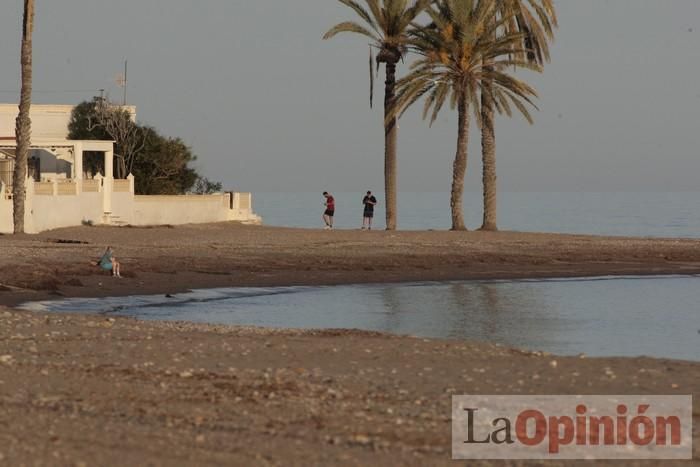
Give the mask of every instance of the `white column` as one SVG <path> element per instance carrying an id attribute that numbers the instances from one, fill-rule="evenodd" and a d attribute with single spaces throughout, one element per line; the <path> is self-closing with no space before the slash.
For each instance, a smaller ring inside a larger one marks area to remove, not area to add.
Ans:
<path id="1" fill-rule="evenodd" d="M 73 165 L 74 171 L 73 178 L 76 180 L 82 180 L 84 171 L 83 167 L 83 152 L 82 143 L 76 142 L 73 147 Z"/>
<path id="2" fill-rule="evenodd" d="M 103 224 L 111 224 L 112 207 L 113 181 L 113 163 L 114 155 L 113 150 L 105 151 L 105 177 L 103 181 Z"/>
<path id="3" fill-rule="evenodd" d="M 110 151 L 105 151 L 105 174 L 104 174 L 106 178 L 113 178 L 113 165 L 114 155 L 113 150 L 108 150 Z"/>
<path id="4" fill-rule="evenodd" d="M 76 186 L 77 194 L 81 194 L 83 190 L 83 185 L 82 183 L 84 174 L 83 157 L 83 152 L 82 143 L 76 142 L 73 147 L 73 166 L 74 172 L 73 176 Z"/>

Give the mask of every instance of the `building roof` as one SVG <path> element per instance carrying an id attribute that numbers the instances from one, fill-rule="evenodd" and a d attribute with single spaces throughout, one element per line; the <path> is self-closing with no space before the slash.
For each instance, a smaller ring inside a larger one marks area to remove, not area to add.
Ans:
<path id="1" fill-rule="evenodd" d="M 33 139 L 53 139 L 66 138 L 68 135 L 68 127 L 75 105 L 52 105 L 32 104 L 30 110 L 30 117 L 32 121 L 32 135 Z M 14 135 L 18 110 L 17 104 L 4 104 L 0 103 L 0 135 Z M 122 106 L 121 108 L 127 110 L 135 122 L 136 120 L 136 106 Z M 0 141 L 6 139 L 0 137 Z"/>
<path id="2" fill-rule="evenodd" d="M 95 151 L 100 152 L 113 150 L 114 141 L 106 140 L 78 140 L 56 139 L 37 139 L 31 139 L 30 147 L 35 149 L 44 148 L 74 148 L 79 146 L 84 151 Z M 17 143 L 15 137 L 0 137 L 0 151 L 11 151 L 14 153 Z"/>

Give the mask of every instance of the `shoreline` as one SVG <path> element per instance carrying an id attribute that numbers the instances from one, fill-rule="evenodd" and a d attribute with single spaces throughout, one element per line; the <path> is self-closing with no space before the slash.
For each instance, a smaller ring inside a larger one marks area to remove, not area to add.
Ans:
<path id="1" fill-rule="evenodd" d="M 700 274 L 700 239 L 670 239 L 586 236 L 565 234 L 454 232 L 321 231 L 272 227 L 253 227 L 226 223 L 218 224 L 150 228 L 82 227 L 56 230 L 33 236 L 0 236 L 0 305 L 12 306 L 23 302 L 62 297 L 95 297 L 178 293 L 194 289 L 232 287 L 360 284 L 472 280 L 506 280 L 603 276 L 687 275 Z M 106 245 L 112 245 L 123 267 L 124 280 L 114 279 L 90 266 L 89 261 L 99 256 Z"/>
<path id="2" fill-rule="evenodd" d="M 147 295 L 151 296 L 186 293 L 198 290 L 249 287 L 288 287 L 301 286 L 316 287 L 451 282 L 553 280 L 562 279 L 581 280 L 601 278 L 648 277 L 664 278 L 669 276 L 692 277 L 700 275 L 700 267 L 684 268 L 657 266 L 650 269 L 646 266 L 624 265 L 607 265 L 601 268 L 596 267 L 573 271 L 569 268 L 540 270 L 536 269 L 521 271 L 517 273 L 497 272 L 437 274 L 405 274 L 387 279 L 377 278 L 355 283 L 356 274 L 338 274 L 325 279 L 316 278 L 308 281 L 284 274 L 253 280 L 242 278 L 233 280 L 229 278 L 219 279 L 209 273 L 186 272 L 175 277 L 170 273 L 140 273 L 138 283 L 129 287 L 124 287 L 119 283 L 109 283 L 113 278 L 106 276 L 96 279 L 77 275 L 82 285 L 63 284 L 52 290 L 35 290 L 9 287 L 10 291 L 1 289 L 8 286 L 0 282 L 0 306 L 14 307 L 31 302 L 77 298 L 96 298 L 119 297 L 134 295 Z"/>
<path id="3" fill-rule="evenodd" d="M 525 273 L 517 275 L 471 275 L 467 277 L 432 279 L 428 278 L 414 279 L 381 280 L 361 282 L 347 282 L 340 278 L 326 282 L 315 281 L 311 282 L 299 281 L 292 283 L 271 280 L 258 282 L 254 281 L 231 285 L 204 287 L 180 287 L 162 284 L 163 289 L 159 288 L 152 293 L 140 294 L 138 296 L 153 296 L 183 294 L 209 290 L 249 288 L 272 288 L 305 287 L 313 288 L 328 287 L 365 287 L 385 285 L 425 285 L 449 283 L 497 283 L 579 281 L 595 281 L 654 278 L 663 279 L 700 277 L 700 271 L 686 272 L 677 272 L 672 270 L 648 272 L 642 271 L 618 272 L 613 270 L 606 274 L 570 273 L 563 272 L 558 275 Z M 59 300 L 77 298 L 111 298 L 129 296 L 128 290 L 117 290 L 117 295 L 105 295 L 106 289 L 92 293 L 69 295 L 55 291 L 45 292 L 46 300 Z M 28 302 L 15 302 L 15 297 L 23 293 L 35 293 L 42 295 L 42 291 L 34 291 L 18 290 L 16 291 L 6 291 L 10 299 L 5 302 L 0 301 L 0 306 L 11 308 Z"/>
<path id="4" fill-rule="evenodd" d="M 65 300 L 75 298 L 100 298 L 123 297 L 134 295 L 152 296 L 182 294 L 201 290 L 246 288 L 364 286 L 391 284 L 423 284 L 453 282 L 483 282 L 516 281 L 598 280 L 632 278 L 657 277 L 661 279 L 673 277 L 695 277 L 700 275 L 700 269 L 678 271 L 673 268 L 667 269 L 659 268 L 653 271 L 624 268 L 574 272 L 568 271 L 530 271 L 517 274 L 508 274 L 492 273 L 445 276 L 438 278 L 409 276 L 405 278 L 359 282 L 346 281 L 343 277 L 335 277 L 326 281 L 308 281 L 291 279 L 285 283 L 283 278 L 270 278 L 266 280 L 237 282 L 211 280 L 208 276 L 198 277 L 194 274 L 189 274 L 185 277 L 174 280 L 169 275 L 149 274 L 157 285 L 151 286 L 139 285 L 136 293 L 132 288 L 127 289 L 115 284 L 104 285 L 94 290 L 68 285 L 52 291 L 20 289 L 0 292 L 0 306 L 13 308 L 28 303 L 52 300 Z M 207 283 L 202 286 L 187 286 L 193 283 Z M 110 281 L 110 277 L 104 277 L 102 281 Z"/>

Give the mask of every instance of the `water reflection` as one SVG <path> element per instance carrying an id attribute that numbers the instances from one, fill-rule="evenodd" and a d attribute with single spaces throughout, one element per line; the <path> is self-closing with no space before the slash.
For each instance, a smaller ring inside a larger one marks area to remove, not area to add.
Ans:
<path id="1" fill-rule="evenodd" d="M 389 285 L 382 288 L 381 291 L 381 295 L 386 312 L 385 315 L 385 322 L 382 328 L 383 332 L 395 333 L 395 330 L 400 328 L 402 315 L 401 298 L 401 288 L 398 286 Z"/>
<path id="2" fill-rule="evenodd" d="M 514 346 L 526 344 L 537 345 L 547 340 L 547 335 L 555 331 L 557 327 L 557 314 L 551 310 L 538 289 L 531 286 L 521 287 L 517 284 L 473 282 L 457 282 L 444 284 L 384 286 L 379 289 L 386 318 L 379 329 L 387 332 L 401 334 L 412 333 L 419 329 L 430 329 L 432 334 L 455 339 L 482 339 Z M 527 343 L 523 342 L 522 331 L 524 326 L 529 328 Z M 528 321 L 537 321 L 537 327 L 528 327 Z"/>

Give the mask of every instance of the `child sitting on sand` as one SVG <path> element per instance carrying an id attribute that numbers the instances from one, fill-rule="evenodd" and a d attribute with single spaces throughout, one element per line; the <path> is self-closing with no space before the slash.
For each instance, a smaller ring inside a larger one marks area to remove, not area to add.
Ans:
<path id="1" fill-rule="evenodd" d="M 93 262 L 92 265 L 98 266 L 104 270 L 112 272 L 112 276 L 116 277 L 121 278 L 120 271 L 120 263 L 115 259 L 113 251 L 111 247 L 112 246 L 108 246 L 101 258 L 97 262 Z"/>

